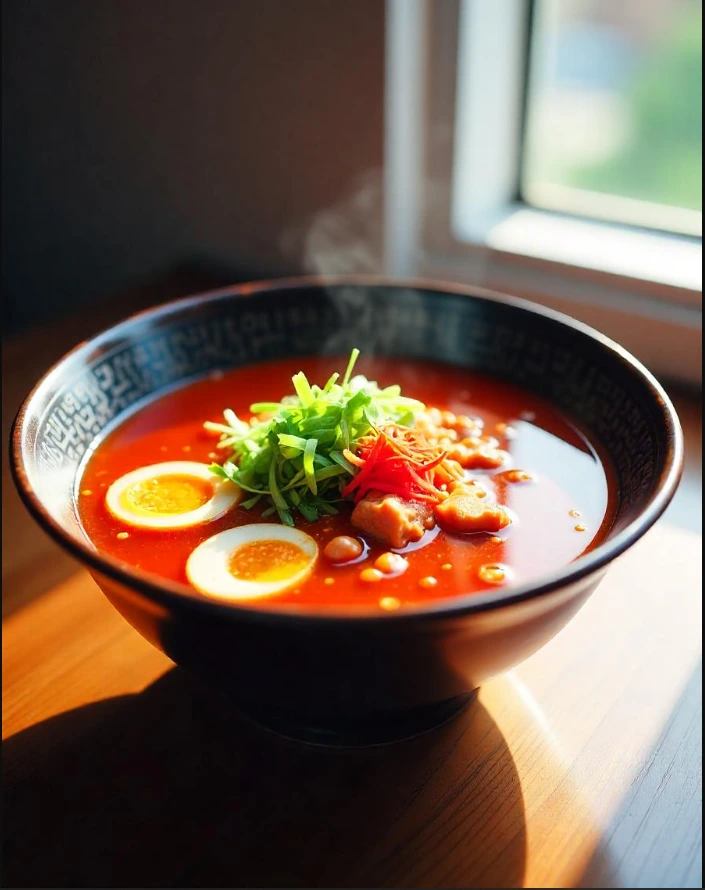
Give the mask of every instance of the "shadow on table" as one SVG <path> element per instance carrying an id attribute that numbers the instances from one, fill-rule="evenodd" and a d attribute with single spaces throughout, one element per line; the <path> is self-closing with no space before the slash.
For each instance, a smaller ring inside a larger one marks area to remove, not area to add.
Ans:
<path id="1" fill-rule="evenodd" d="M 702 664 L 699 663 L 667 719 L 662 732 L 619 809 L 612 818 L 576 886 L 582 888 L 653 887 L 701 888 L 702 881 Z"/>
<path id="2" fill-rule="evenodd" d="M 385 747 L 350 750 L 308 747 L 271 735 L 228 711 L 179 669 L 173 669 L 141 694 L 114 698 L 64 713 L 13 736 L 4 743 L 5 887 L 308 886 L 514 887 L 523 885 L 526 853 L 524 810 L 518 775 L 504 738 L 479 701 L 445 727 L 410 741 Z"/>

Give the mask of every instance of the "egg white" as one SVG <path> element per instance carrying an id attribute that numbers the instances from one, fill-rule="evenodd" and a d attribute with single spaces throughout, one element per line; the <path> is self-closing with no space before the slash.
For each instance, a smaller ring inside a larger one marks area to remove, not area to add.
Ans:
<path id="1" fill-rule="evenodd" d="M 318 558 L 318 547 L 314 539 L 300 530 L 279 524 L 262 523 L 237 527 L 216 534 L 199 545 L 188 558 L 186 572 L 189 582 L 204 595 L 226 600 L 250 600 L 274 595 L 303 582 L 312 572 Z M 309 560 L 295 575 L 281 580 L 266 582 L 259 582 L 237 578 L 230 572 L 229 567 L 233 554 L 244 545 L 260 541 L 283 540 L 298 547 Z"/>
<path id="2" fill-rule="evenodd" d="M 107 490 L 105 500 L 109 512 L 117 519 L 132 526 L 143 529 L 166 530 L 182 529 L 207 522 L 218 518 L 240 502 L 242 498 L 242 490 L 233 482 L 215 476 L 205 464 L 192 461 L 173 461 L 144 466 L 119 477 Z M 121 502 L 121 495 L 132 486 L 158 477 L 173 475 L 183 476 L 206 482 L 212 487 L 212 497 L 196 509 L 179 513 L 157 513 L 150 515 L 134 512 Z"/>

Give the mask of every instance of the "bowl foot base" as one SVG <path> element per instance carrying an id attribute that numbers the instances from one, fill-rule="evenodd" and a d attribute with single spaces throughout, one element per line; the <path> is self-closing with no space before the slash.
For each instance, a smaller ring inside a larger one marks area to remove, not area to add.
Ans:
<path id="1" fill-rule="evenodd" d="M 303 719 L 298 715 L 238 702 L 238 708 L 247 717 L 262 727 L 281 736 L 297 741 L 313 745 L 333 747 L 364 747 L 390 744 L 415 737 L 437 728 L 459 715 L 476 696 L 477 690 L 439 702 L 406 711 L 375 714 L 368 718 L 350 719 L 327 717 L 319 721 Z"/>

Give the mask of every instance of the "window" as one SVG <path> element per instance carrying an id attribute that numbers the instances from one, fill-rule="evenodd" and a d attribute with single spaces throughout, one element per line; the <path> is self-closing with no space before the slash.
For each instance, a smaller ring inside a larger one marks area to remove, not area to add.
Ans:
<path id="1" fill-rule="evenodd" d="M 702 232 L 702 6 L 694 0 L 539 0 L 534 4 L 521 184 L 521 196 L 533 206 L 700 236 Z"/>
<path id="2" fill-rule="evenodd" d="M 620 341 L 662 376 L 697 383 L 702 382 L 701 1 L 690 0 L 387 0 L 387 137 L 385 169 L 386 209 L 385 235 L 388 272 L 464 282 L 523 296 L 569 313 Z"/>

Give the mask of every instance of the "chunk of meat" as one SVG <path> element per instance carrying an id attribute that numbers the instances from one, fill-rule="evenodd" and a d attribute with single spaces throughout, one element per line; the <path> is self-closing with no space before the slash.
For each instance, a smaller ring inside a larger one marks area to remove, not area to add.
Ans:
<path id="1" fill-rule="evenodd" d="M 395 495 L 372 492 L 356 505 L 351 517 L 352 525 L 390 547 L 400 548 L 411 542 L 420 541 L 425 531 L 435 527 L 432 505 L 425 502 L 405 500 Z"/>
<path id="2" fill-rule="evenodd" d="M 495 437 L 484 435 L 481 419 L 456 414 L 432 408 L 416 416 L 415 427 L 420 430 L 431 445 L 438 445 L 447 451 L 448 458 L 456 462 L 464 469 L 496 469 L 503 464 L 505 455 L 499 446 L 499 442 Z"/>
<path id="3" fill-rule="evenodd" d="M 456 462 L 464 469 L 496 469 L 504 463 L 504 453 L 493 443 L 497 440 L 477 439 L 473 437 L 462 441 L 448 448 L 448 457 Z"/>
<path id="4" fill-rule="evenodd" d="M 435 507 L 435 518 L 442 529 L 449 532 L 460 533 L 480 532 L 495 533 L 510 524 L 511 520 L 507 513 L 499 506 L 488 501 L 478 486 L 458 484 L 454 486 L 449 496 Z"/>

